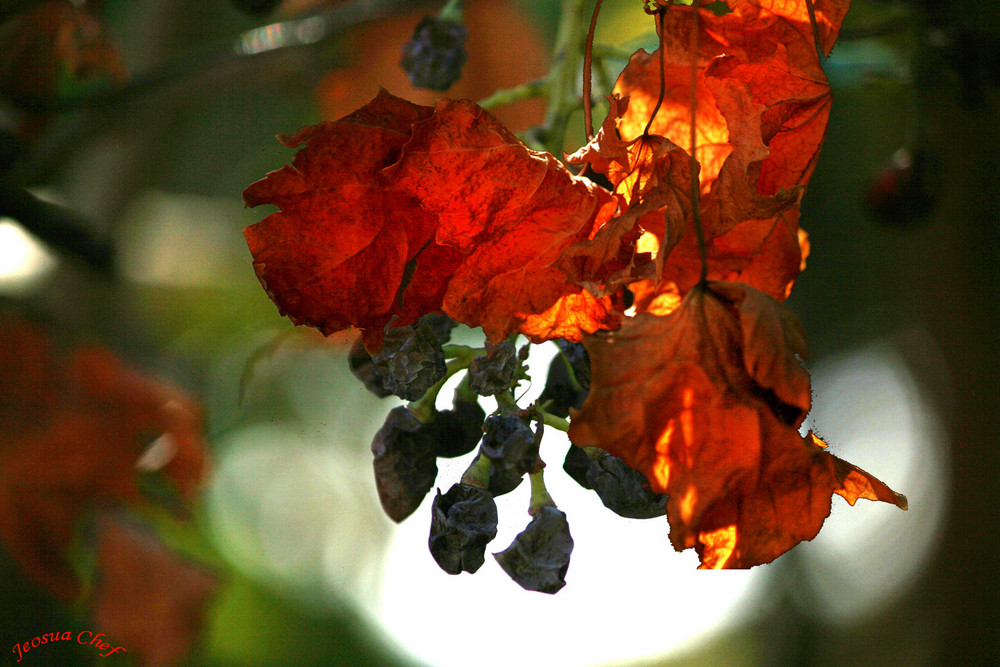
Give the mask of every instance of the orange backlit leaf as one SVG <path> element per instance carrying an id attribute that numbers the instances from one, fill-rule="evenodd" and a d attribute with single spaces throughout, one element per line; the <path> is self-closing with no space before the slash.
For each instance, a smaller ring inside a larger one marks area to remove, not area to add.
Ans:
<path id="1" fill-rule="evenodd" d="M 382 91 L 372 102 L 344 119 L 307 128 L 285 142 L 305 145 L 292 164 L 249 186 L 243 196 L 247 205 L 274 203 L 283 209 L 245 231 L 258 276 L 279 310 L 298 324 L 312 325 L 327 334 L 353 326 L 359 327 L 370 351 L 380 349 L 385 327 L 410 324 L 426 313 L 439 310 L 470 326 L 482 326 L 490 340 L 498 341 L 518 330 L 533 316 L 543 316 L 564 297 L 583 293 L 555 264 L 567 247 L 587 239 L 614 212 L 613 197 L 584 179 L 574 177 L 551 156 L 527 149 L 489 113 L 471 102 L 442 100 L 433 108 L 413 105 Z M 597 308 L 590 299 L 591 309 L 577 312 L 568 338 L 615 324 L 616 317 L 607 303 Z M 525 333 L 535 341 L 545 340 L 542 325 L 527 323 Z"/>
<path id="2" fill-rule="evenodd" d="M 701 219 L 708 243 L 708 279 L 742 281 L 780 300 L 786 297 L 802 265 L 803 252 L 798 239 L 798 204 L 813 170 L 829 116 L 830 91 L 816 51 L 805 2 L 754 2 L 731 0 L 732 12 L 719 16 L 702 9 L 699 20 L 696 87 L 692 91 L 690 41 L 692 25 L 690 7 L 671 6 L 664 16 L 662 32 L 663 47 L 652 54 L 636 51 L 615 85 L 614 94 L 629 99 L 628 107 L 619 117 L 616 128 L 623 142 L 633 141 L 647 129 L 690 152 L 691 102 L 697 102 L 695 154 L 700 165 Z M 688 227 L 657 277 L 686 291 L 701 278 L 700 252 L 690 218 Z M 822 39 L 834 40 L 847 3 L 816 3 Z M 660 94 L 661 57 L 665 82 L 663 100 L 651 124 L 650 119 Z"/>
<path id="3" fill-rule="evenodd" d="M 669 494 L 667 512 L 675 549 L 696 548 L 705 567 L 740 568 L 769 562 L 801 541 L 814 538 L 830 510 L 830 496 L 836 492 L 852 502 L 859 497 L 881 500 L 905 508 L 907 501 L 870 475 L 833 456 L 797 430 L 810 406 L 809 377 L 797 359 L 805 353 L 804 335 L 794 318 L 779 302 L 743 284 L 711 283 L 691 290 L 677 309 L 665 317 L 645 313 L 626 319 L 620 330 L 586 337 L 584 343 L 590 355 L 592 374 L 590 395 L 572 421 L 569 434 L 574 444 L 604 448 L 647 476 L 654 491 Z"/>
<path id="4" fill-rule="evenodd" d="M 699 569 L 723 569 L 736 548 L 738 541 L 737 525 L 731 525 L 714 530 L 698 534 L 698 542 L 703 545 L 705 556 Z"/>
<path id="5" fill-rule="evenodd" d="M 615 329 L 620 325 L 621 313 L 609 297 L 594 297 L 589 291 L 583 290 L 578 293 L 568 294 L 560 298 L 546 311 L 536 314 L 523 314 L 524 319 L 518 331 L 533 341 L 542 341 L 560 338 L 578 342 L 582 332 L 594 333 L 593 323 L 599 322 L 611 329 Z"/>
<path id="6" fill-rule="evenodd" d="M 618 126 L 630 103 L 627 96 L 611 97 L 609 114 L 594 139 L 566 160 L 572 164 L 587 164 L 597 172 L 605 174 L 614 186 L 619 205 L 618 214 L 599 229 L 593 238 L 577 244 L 564 253 L 559 265 L 565 273 L 592 291 L 599 292 L 602 286 L 612 288 L 619 282 L 626 283 L 641 277 L 659 277 L 664 259 L 681 238 L 691 211 L 692 181 L 690 159 L 676 144 L 661 136 L 641 135 L 627 141 L 621 138 Z M 655 258 L 655 266 L 645 270 L 641 264 Z M 624 275 L 620 281 L 613 277 L 616 271 Z M 642 258 L 644 251 L 656 257 Z"/>
<path id="7" fill-rule="evenodd" d="M 726 3 L 736 11 L 749 12 L 757 8 L 781 17 L 795 25 L 805 39 L 812 40 L 813 37 L 808 9 L 805 0 L 730 0 Z M 813 0 L 813 5 L 820 45 L 824 53 L 828 55 L 837 39 L 841 25 L 850 5 L 850 0 Z"/>
<path id="8" fill-rule="evenodd" d="M 0 383 L 3 387 L 0 422 L 0 540 L 30 578 L 64 599 L 73 599 L 80 587 L 65 555 L 80 518 L 96 506 L 140 499 L 139 469 L 161 468 L 185 500 L 193 498 L 207 468 L 201 435 L 201 408 L 182 391 L 127 369 L 107 350 L 90 347 L 77 349 L 66 361 L 54 353 L 41 332 L 19 322 L 4 321 L 5 343 L 0 358 Z M 154 443 L 163 450 L 156 459 L 144 459 L 145 448 Z"/>

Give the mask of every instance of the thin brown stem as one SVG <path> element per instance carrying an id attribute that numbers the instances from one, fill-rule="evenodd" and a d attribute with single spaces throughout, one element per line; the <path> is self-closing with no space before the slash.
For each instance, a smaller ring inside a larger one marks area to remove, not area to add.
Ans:
<path id="1" fill-rule="evenodd" d="M 820 36 L 818 24 L 816 17 L 815 8 L 812 0 L 805 0 L 817 52 L 821 63 L 827 58 L 820 43 Z"/>
<path id="2" fill-rule="evenodd" d="M 659 37 L 659 94 L 657 102 L 643 131 L 643 136 L 648 136 L 651 125 L 663 102 L 665 93 L 665 49 L 663 29 L 663 21 L 667 8 L 661 8 L 656 11 L 657 30 Z"/>
<path id="3" fill-rule="evenodd" d="M 596 24 L 603 0 L 597 0 L 590 22 L 584 54 L 583 104 L 585 128 L 588 140 L 592 139 L 594 135 L 592 113 L 592 68 L 593 46 Z"/>
<path id="4" fill-rule="evenodd" d="M 689 54 L 691 59 L 690 72 L 690 150 L 692 190 L 691 194 L 694 226 L 696 231 L 701 263 L 700 283 L 705 283 L 708 271 L 707 249 L 705 237 L 700 214 L 700 181 L 699 177 L 700 167 L 697 158 L 697 94 L 699 51 L 699 8 L 693 4 L 691 10 L 692 22 L 689 43 Z"/>

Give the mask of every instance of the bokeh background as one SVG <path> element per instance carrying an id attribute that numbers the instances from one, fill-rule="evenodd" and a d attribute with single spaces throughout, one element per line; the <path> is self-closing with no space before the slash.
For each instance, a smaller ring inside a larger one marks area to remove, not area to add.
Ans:
<path id="1" fill-rule="evenodd" d="M 241 207 L 242 188 L 292 158 L 274 135 L 345 114 L 371 99 L 379 88 L 427 104 L 437 95 L 411 88 L 398 64 L 400 50 L 421 17 L 439 5 L 389 0 L 284 0 L 269 13 L 246 11 L 264 3 L 223 0 L 109 0 L 71 5 L 94 18 L 77 37 L 99 27 L 118 57 L 96 46 L 77 54 L 78 78 L 46 70 L 39 55 L 60 45 L 63 33 L 41 20 L 13 22 L 45 2 L 0 1 L 0 99 L 4 119 L 0 208 L 0 297 L 7 310 L 29 315 L 63 335 L 102 343 L 142 372 L 169 379 L 203 402 L 213 470 L 192 521 L 155 527 L 174 550 L 214 571 L 219 584 L 190 630 L 191 650 L 181 664 L 210 665 L 1000 665 L 998 393 L 998 296 L 1000 11 L 984 0 L 912 1 L 855 0 L 828 68 L 835 100 L 826 143 L 801 210 L 813 251 L 789 302 L 808 331 L 816 407 L 808 420 L 838 455 L 871 472 L 910 498 L 909 512 L 862 502 L 852 510 L 838 498 L 821 535 L 770 565 L 747 572 L 699 573 L 695 555 L 671 550 L 665 520 L 621 520 L 553 466 L 546 482 L 570 523 L 576 546 L 565 589 L 553 597 L 522 591 L 490 561 L 474 576 L 451 577 L 438 570 L 425 548 L 430 501 L 399 527 L 383 516 L 373 487 L 369 442 L 394 402 L 369 395 L 347 370 L 348 333 L 323 339 L 280 318 L 254 276 L 241 231 L 265 214 Z M 447 96 L 477 99 L 546 74 L 559 13 L 558 0 L 468 0 L 469 58 L 464 75 Z M 0 652 L 42 633 L 93 627 L 87 608 L 65 606 L 34 585 L 0 547 Z M 596 39 L 623 52 L 655 46 L 655 33 L 638 0 L 607 0 Z M 500 551 L 526 523 L 527 489 L 521 488 L 498 502 L 502 525 L 490 551 Z M 27 653 L 22 664 L 94 664 L 94 652 L 59 643 Z M 545 103 L 535 100 L 495 110 L 515 131 L 541 121 Z M 534 350 L 532 396 L 540 392 L 554 345 Z M 561 462 L 567 442 L 547 433 L 542 458 Z M 156 606 L 135 610 L 136 623 L 155 635 Z M 437 485 L 448 488 L 464 467 L 443 465 Z M 16 205 L 23 189 L 58 209 Z M 582 121 L 573 124 L 567 150 L 582 142 Z M 458 340 L 479 345 L 478 333 L 459 329 Z M 99 664 L 132 664 L 112 656 Z"/>

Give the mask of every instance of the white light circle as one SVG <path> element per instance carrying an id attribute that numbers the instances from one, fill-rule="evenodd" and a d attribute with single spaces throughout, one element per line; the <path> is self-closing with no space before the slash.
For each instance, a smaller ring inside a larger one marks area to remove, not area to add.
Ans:
<path id="1" fill-rule="evenodd" d="M 891 341 L 883 340 L 828 360 L 813 368 L 814 409 L 809 422 L 829 444 L 829 452 L 871 473 L 908 498 L 910 508 L 904 512 L 889 504 L 860 500 L 853 508 L 834 495 L 832 512 L 816 539 L 799 547 L 814 594 L 820 599 L 823 613 L 833 620 L 848 622 L 887 604 L 901 594 L 930 558 L 945 515 L 950 494 L 945 432 L 933 406 L 926 400 L 900 352 Z"/>
<path id="2" fill-rule="evenodd" d="M 43 245 L 14 220 L 7 218 L 0 218 L 0 292 L 19 293 L 32 289 L 52 273 L 58 264 L 56 257 Z"/>

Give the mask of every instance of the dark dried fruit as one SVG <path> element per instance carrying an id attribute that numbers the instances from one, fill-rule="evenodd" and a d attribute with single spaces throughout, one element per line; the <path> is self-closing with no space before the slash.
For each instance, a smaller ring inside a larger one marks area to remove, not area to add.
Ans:
<path id="1" fill-rule="evenodd" d="M 464 48 L 467 35 L 467 28 L 460 22 L 427 16 L 418 24 L 411 39 L 404 47 L 400 63 L 414 87 L 442 91 L 446 90 L 461 77 L 461 71 L 468 55 Z"/>
<path id="2" fill-rule="evenodd" d="M 567 454 L 563 467 L 572 478 L 585 488 L 594 490 L 608 509 L 623 517 L 638 519 L 655 518 L 666 514 L 667 495 L 656 493 L 650 489 L 648 482 L 643 474 L 627 466 L 623 460 L 602 450 L 597 450 L 592 459 L 579 447 L 571 446 Z"/>
<path id="3" fill-rule="evenodd" d="M 465 484 L 455 484 L 443 495 L 438 490 L 432 506 L 432 520 L 429 539 L 430 552 L 440 567 L 449 574 L 458 574 L 464 571 L 472 573 L 478 570 L 485 561 L 485 547 L 496 535 L 498 518 L 496 505 L 492 495 L 488 491 Z"/>
<path id="4" fill-rule="evenodd" d="M 587 479 L 606 507 L 619 515 L 627 518 L 644 519 L 665 516 L 668 495 L 655 493 L 650 489 L 648 481 L 642 473 L 627 466 L 624 460 L 602 451 L 591 462 L 591 467 L 587 474 Z"/>
<path id="5" fill-rule="evenodd" d="M 488 355 L 475 357 L 469 367 L 468 372 L 468 381 L 470 389 L 483 396 L 491 396 L 511 388 L 516 370 L 520 365 L 513 340 L 506 340 L 493 348 Z"/>
<path id="6" fill-rule="evenodd" d="M 420 322 L 415 326 L 398 327 L 389 330 L 385 337 L 382 349 L 372 359 L 375 371 L 381 378 L 386 390 L 405 400 L 416 400 L 423 396 L 426 391 L 446 375 L 446 367 L 444 353 L 433 328 L 427 322 Z"/>
<path id="7" fill-rule="evenodd" d="M 525 530 L 518 534 L 507 549 L 493 555 L 504 571 L 524 589 L 552 594 L 560 590 L 565 584 L 565 575 L 568 569 L 573 543 L 565 513 L 553 506 L 543 506 L 537 510 Z"/>
<path id="8" fill-rule="evenodd" d="M 523 480 L 523 473 L 509 472 L 498 471 L 497 467 L 491 465 L 488 483 L 488 491 L 495 497 L 501 496 L 511 492 L 520 485 Z"/>
<path id="9" fill-rule="evenodd" d="M 371 447 L 374 457 L 373 464 L 379 498 L 385 512 L 393 521 L 400 522 L 414 512 L 433 485 L 437 475 L 437 469 L 435 453 L 436 442 L 433 436 L 433 429 L 419 422 L 406 407 L 400 406 L 390 411 L 383 425 L 375 435 Z"/>
<path id="10" fill-rule="evenodd" d="M 540 439 L 519 417 L 510 415 L 494 415 L 487 419 L 484 426 L 484 435 L 481 447 L 482 454 L 489 459 L 497 473 L 505 477 L 515 476 L 519 478 L 533 468 L 538 460 Z"/>
<path id="11" fill-rule="evenodd" d="M 589 481 L 587 474 L 591 467 L 591 461 L 582 448 L 574 445 L 570 445 L 563 463 L 563 469 L 569 476 L 581 486 L 586 489 L 594 489 Z"/>
<path id="12" fill-rule="evenodd" d="M 454 400 L 453 409 L 438 412 L 433 422 L 433 430 L 436 447 L 435 452 L 436 456 L 450 458 L 461 456 L 471 452 L 483 437 L 483 423 L 486 417 L 485 412 L 478 403 L 460 400 Z"/>
<path id="13" fill-rule="evenodd" d="M 365 348 L 362 339 L 358 338 L 354 343 L 348 355 L 348 363 L 352 374 L 364 383 L 365 387 L 372 393 L 381 398 L 391 396 L 392 392 L 386 386 L 384 378 L 377 372 L 371 356 Z"/>
<path id="14" fill-rule="evenodd" d="M 424 324 L 430 328 L 439 344 L 443 345 L 449 342 L 451 335 L 451 331 L 457 326 L 456 322 L 446 315 L 438 312 L 429 313 L 420 318 L 417 325 Z"/>
<path id="15" fill-rule="evenodd" d="M 579 409 L 589 392 L 590 378 L 589 356 L 581 344 L 558 339 L 560 353 L 555 356 L 550 364 L 544 390 L 539 397 L 538 402 L 548 413 L 564 418 L 568 416 L 570 408 Z M 569 371 L 572 370 L 572 379 Z"/>

